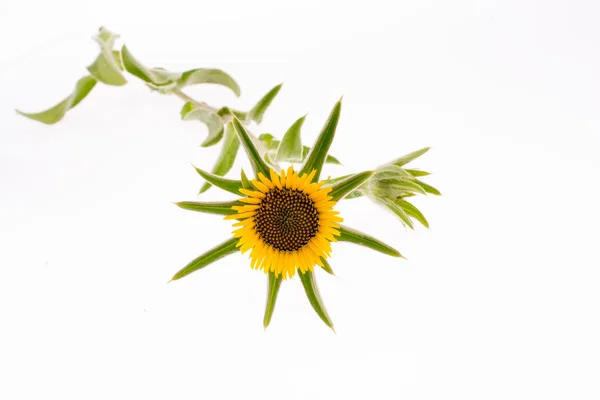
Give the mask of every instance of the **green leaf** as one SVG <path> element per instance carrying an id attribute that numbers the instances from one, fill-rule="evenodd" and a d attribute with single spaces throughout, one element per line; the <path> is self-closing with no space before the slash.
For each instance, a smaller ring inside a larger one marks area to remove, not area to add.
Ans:
<path id="1" fill-rule="evenodd" d="M 238 136 L 240 142 L 244 148 L 256 176 L 258 176 L 258 173 L 263 173 L 266 177 L 270 177 L 270 168 L 262 158 L 259 152 L 252 139 L 242 124 L 238 119 L 234 117 L 232 121 Z"/>
<path id="2" fill-rule="evenodd" d="M 283 279 L 282 276 L 276 277 L 273 272 L 269 272 L 268 277 L 268 286 L 267 299 L 263 321 L 263 325 L 265 329 L 267 328 L 270 323 L 275 306 L 277 298 L 278 293 Z"/>
<path id="3" fill-rule="evenodd" d="M 306 173 L 310 173 L 314 170 L 317 171 L 313 181 L 314 182 L 319 180 L 321 170 L 334 137 L 341 111 L 341 98 L 336 104 L 331 112 L 329 117 L 316 140 L 301 169 L 299 175 Z"/>
<path id="4" fill-rule="evenodd" d="M 374 171 L 365 171 L 350 176 L 344 179 L 337 182 L 331 186 L 332 190 L 328 195 L 332 197 L 331 201 L 338 201 L 345 197 L 349 193 L 361 185 L 366 181 L 373 175 Z"/>
<path id="5" fill-rule="evenodd" d="M 283 84 L 279 84 L 273 88 L 259 100 L 255 106 L 250 110 L 248 114 L 249 118 L 259 124 L 261 123 L 265 112 L 279 92 Z"/>
<path id="6" fill-rule="evenodd" d="M 414 177 L 418 177 L 430 175 L 430 173 L 429 172 L 413 169 L 407 169 L 405 170 L 409 173 Z"/>
<path id="7" fill-rule="evenodd" d="M 221 70 L 217 69 L 198 68 L 184 72 L 181 76 L 177 83 L 177 87 L 180 89 L 187 86 L 198 84 L 216 84 L 224 86 L 230 89 L 239 97 L 241 93 L 240 88 L 236 81 L 228 74 Z"/>
<path id="8" fill-rule="evenodd" d="M 340 231 L 341 235 L 338 237 L 338 241 L 350 242 L 368 247 L 372 249 L 391 256 L 404 258 L 399 252 L 392 247 L 386 244 L 371 236 L 354 229 L 344 226 L 340 225 Z"/>
<path id="9" fill-rule="evenodd" d="M 53 124 L 59 121 L 63 118 L 67 111 L 73 108 L 86 97 L 96 84 L 96 79 L 90 76 L 87 76 L 82 78 L 78 81 L 72 94 L 54 107 L 38 113 L 27 113 L 17 110 L 16 111 L 20 114 L 31 119 L 47 124 Z"/>
<path id="10" fill-rule="evenodd" d="M 379 167 L 376 171 L 376 178 L 380 179 L 391 178 L 399 178 L 408 179 L 412 180 L 414 177 L 404 169 L 395 165 L 386 165 Z"/>
<path id="11" fill-rule="evenodd" d="M 161 87 L 165 89 L 172 89 L 176 88 L 176 82 L 181 76 L 181 74 L 174 73 L 158 68 L 147 68 L 140 63 L 131 53 L 125 45 L 122 48 L 121 53 L 122 61 L 125 69 L 131 74 L 146 82 L 151 87 L 156 89 Z"/>
<path id="12" fill-rule="evenodd" d="M 411 203 L 402 199 L 398 199 L 397 203 L 406 213 L 408 215 L 416 220 L 420 223 L 427 228 L 429 228 L 429 224 L 425 217 L 418 208 Z"/>
<path id="13" fill-rule="evenodd" d="M 332 322 L 325 308 L 318 289 L 316 281 L 314 275 L 312 271 L 308 271 L 305 273 L 298 271 L 303 287 L 311 305 L 323 322 L 335 332 Z"/>
<path id="14" fill-rule="evenodd" d="M 273 135 L 266 133 L 260 135 L 259 139 L 268 149 L 273 150 L 277 150 L 280 144 L 280 141 L 276 139 Z M 341 165 L 341 163 L 338 159 L 331 155 L 327 155 L 326 161 L 325 162 L 329 164 L 334 164 Z M 310 152 L 311 148 L 307 146 L 303 146 L 303 152 L 302 150 L 303 157 L 302 161 L 304 161 Z"/>
<path id="15" fill-rule="evenodd" d="M 231 122 L 228 122 L 225 128 L 225 133 L 221 151 L 211 171 L 213 175 L 224 176 L 232 167 L 235 161 L 240 144 L 235 131 Z M 199 193 L 203 193 L 211 187 L 210 183 L 206 182 L 201 188 Z"/>
<path id="16" fill-rule="evenodd" d="M 386 198 L 377 199 L 397 216 L 401 220 L 404 225 L 409 227 L 410 229 L 414 229 L 414 225 L 410 218 L 404 210 L 393 200 Z"/>
<path id="17" fill-rule="evenodd" d="M 175 274 L 171 280 L 172 281 L 180 279 L 222 258 L 239 250 L 236 246 L 238 242 L 239 238 L 231 238 L 198 257 L 192 261 L 187 265 Z"/>
<path id="18" fill-rule="evenodd" d="M 100 46 L 101 52 L 94 62 L 86 68 L 96 80 L 108 85 L 119 86 L 125 85 L 127 81 L 121 72 L 121 60 L 115 57 L 115 53 L 118 54 L 118 52 L 113 51 L 114 42 L 119 36 L 102 27 L 99 32 L 99 33 L 94 39 Z"/>
<path id="19" fill-rule="evenodd" d="M 208 109 L 200 107 L 195 107 L 193 103 L 187 101 L 183 106 L 180 112 L 181 117 L 183 121 L 197 120 L 205 124 L 208 129 L 208 135 L 204 142 L 200 145 L 203 147 L 208 147 L 217 144 L 223 136 L 224 128 L 224 121 L 218 114 Z"/>
<path id="20" fill-rule="evenodd" d="M 194 167 L 198 174 L 208 182 L 213 185 L 231 193 L 235 194 L 239 196 L 240 194 L 239 189 L 242 188 L 242 182 L 239 180 L 235 180 L 227 179 L 222 177 L 202 170 L 194 166 Z"/>
<path id="21" fill-rule="evenodd" d="M 400 196 L 404 193 L 409 192 L 414 192 L 424 194 L 427 192 L 414 180 L 390 178 L 386 178 L 384 179 L 378 179 L 372 184 L 370 184 L 371 191 L 378 197 L 389 197 L 394 198 Z"/>
<path id="22" fill-rule="evenodd" d="M 325 259 L 321 257 L 321 261 L 323 264 L 323 270 L 332 275 L 335 275 L 328 261 Z"/>
<path id="23" fill-rule="evenodd" d="M 429 148 L 431 147 L 426 147 L 419 150 L 412 152 L 401 157 L 395 160 L 388 164 L 393 164 L 398 166 L 400 167 L 410 162 L 424 154 L 431 149 Z"/>
<path id="24" fill-rule="evenodd" d="M 301 141 L 301 129 L 306 117 L 306 115 L 297 120 L 288 130 L 283 137 L 277 149 L 276 161 L 280 162 L 284 161 L 289 162 L 301 162 L 303 158 L 303 147 Z"/>
<path id="25" fill-rule="evenodd" d="M 186 201 L 184 202 L 173 203 L 183 209 L 199 212 L 222 215 L 230 215 L 235 214 L 238 212 L 232 209 L 233 206 L 239 206 L 244 204 L 238 201 L 222 202 L 200 202 Z"/>
<path id="26" fill-rule="evenodd" d="M 414 182 L 415 182 L 427 193 L 441 196 L 441 194 L 436 188 L 421 181 L 417 179 L 415 179 Z"/>

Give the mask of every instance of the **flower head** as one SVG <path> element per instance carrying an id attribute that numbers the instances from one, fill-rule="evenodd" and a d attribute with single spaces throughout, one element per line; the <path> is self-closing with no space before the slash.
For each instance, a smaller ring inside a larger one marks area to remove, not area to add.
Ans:
<path id="1" fill-rule="evenodd" d="M 257 190 L 240 189 L 241 193 L 247 196 L 239 200 L 245 205 L 231 207 L 238 213 L 227 216 L 226 219 L 236 219 L 234 237 L 239 238 L 238 246 L 243 254 L 250 249 L 251 267 L 255 269 L 262 269 L 265 273 L 273 272 L 277 278 L 281 275 L 284 279 L 294 276 L 297 268 L 302 272 L 312 271 L 315 265 L 323 266 L 323 260 L 329 257 L 331 252 L 331 242 L 335 242 L 340 234 L 338 222 L 344 221 L 333 208 L 336 203 L 329 194 L 333 188 L 323 186 L 324 182 L 312 183 L 317 170 L 299 175 L 290 166 L 287 171 L 282 170 L 280 175 L 270 168 L 270 179 L 260 172 L 252 183 Z"/>

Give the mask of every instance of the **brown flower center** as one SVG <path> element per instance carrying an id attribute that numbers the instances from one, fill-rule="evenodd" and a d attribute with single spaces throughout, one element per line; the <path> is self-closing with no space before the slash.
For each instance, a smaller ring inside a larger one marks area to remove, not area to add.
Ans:
<path id="1" fill-rule="evenodd" d="M 296 251 L 305 246 L 317 233 L 319 225 L 319 214 L 312 199 L 305 193 L 299 190 L 286 188 L 280 189 L 276 188 L 268 191 L 262 199 L 254 217 L 256 231 L 264 242 L 281 251 Z"/>

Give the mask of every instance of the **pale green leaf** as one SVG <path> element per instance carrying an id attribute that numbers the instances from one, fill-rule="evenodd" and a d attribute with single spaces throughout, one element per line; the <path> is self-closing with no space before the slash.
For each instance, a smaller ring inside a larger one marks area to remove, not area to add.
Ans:
<path id="1" fill-rule="evenodd" d="M 294 123 L 288 130 L 283 137 L 277 149 L 277 153 L 275 158 L 277 162 L 301 162 L 303 159 L 303 148 L 301 140 L 301 129 L 306 117 L 304 116 L 295 121 Z"/>
<path id="2" fill-rule="evenodd" d="M 332 275 L 335 275 L 329 263 L 326 259 L 322 258 L 321 259 L 322 264 L 323 262 L 323 267 L 322 265 L 323 270 Z"/>
<path id="3" fill-rule="evenodd" d="M 280 141 L 276 139 L 273 135 L 266 133 L 259 135 L 259 139 L 269 150 L 277 150 L 280 144 Z M 329 164 L 334 164 L 341 165 L 339 160 L 333 156 L 328 154 L 325 162 Z M 310 152 L 311 148 L 307 146 L 303 146 L 303 152 L 302 150 L 303 157 L 302 161 L 304 161 Z"/>
<path id="4" fill-rule="evenodd" d="M 119 36 L 102 27 L 98 35 L 94 39 L 100 46 L 100 53 L 94 62 L 90 65 L 87 68 L 91 75 L 98 81 L 108 85 L 119 86 L 125 85 L 127 81 L 121 72 L 121 59 L 114 56 L 119 53 L 113 50 L 114 42 Z"/>
<path id="5" fill-rule="evenodd" d="M 408 214 L 393 200 L 386 198 L 380 198 L 377 200 L 384 205 L 400 219 L 403 224 L 411 229 L 414 229 L 414 225 L 411 220 Z"/>
<path id="6" fill-rule="evenodd" d="M 441 193 L 436 188 L 417 179 L 415 179 L 414 182 L 415 182 L 427 193 L 441 196 Z"/>
<path id="7" fill-rule="evenodd" d="M 414 177 L 420 177 L 430 175 L 430 173 L 425 171 L 414 169 L 406 169 L 406 171 Z"/>
<path id="8" fill-rule="evenodd" d="M 398 166 L 400 167 L 410 162 L 424 154 L 431 149 L 429 148 L 431 147 L 426 147 L 419 150 L 412 152 L 401 157 L 395 160 L 388 164 L 393 164 Z"/>
<path id="9" fill-rule="evenodd" d="M 259 100 L 253 108 L 249 111 L 248 116 L 249 118 L 259 124 L 261 123 L 265 112 L 279 92 L 283 84 L 279 84 L 273 88 Z"/>
<path id="10" fill-rule="evenodd" d="M 201 107 L 196 107 L 192 102 L 186 102 L 183 106 L 180 112 L 181 117 L 183 121 L 197 120 L 205 124 L 208 130 L 208 135 L 204 142 L 200 145 L 203 147 L 208 147 L 217 144 L 223 136 L 224 128 L 224 121 L 218 114 L 208 109 Z"/>
<path id="11" fill-rule="evenodd" d="M 201 84 L 216 84 L 224 86 L 232 90 L 238 98 L 240 95 L 240 88 L 236 81 L 229 75 L 223 71 L 218 69 L 213 69 L 199 68 L 184 72 L 181 76 L 177 83 L 177 87 L 180 89 L 190 85 Z"/>
<path id="12" fill-rule="evenodd" d="M 335 183 L 331 187 L 332 189 L 328 196 L 331 196 L 331 200 L 336 202 L 342 199 L 349 193 L 360 186 L 372 176 L 374 172 L 372 171 L 367 171 L 359 173 L 346 177 L 346 178 Z"/>
<path id="13" fill-rule="evenodd" d="M 20 114 L 31 119 L 47 124 L 53 124 L 59 121 L 63 118 L 67 111 L 73 108 L 86 97 L 96 84 L 96 79 L 90 76 L 86 76 L 78 81 L 72 94 L 54 107 L 38 113 L 27 113 L 17 110 L 16 111 Z"/>
<path id="14" fill-rule="evenodd" d="M 221 151 L 211 171 L 212 174 L 219 176 L 224 176 L 232 167 L 235 161 L 240 143 L 234 128 L 231 122 L 226 124 L 224 138 L 222 145 Z M 203 193 L 211 187 L 210 183 L 206 182 L 199 191 Z"/>

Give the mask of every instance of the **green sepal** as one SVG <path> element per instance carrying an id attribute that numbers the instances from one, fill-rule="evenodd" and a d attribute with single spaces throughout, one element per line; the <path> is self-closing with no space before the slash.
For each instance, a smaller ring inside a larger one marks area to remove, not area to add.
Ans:
<path id="1" fill-rule="evenodd" d="M 237 201 L 223 202 L 201 202 L 185 201 L 183 202 L 178 202 L 174 204 L 181 208 L 188 210 L 199 212 L 222 215 L 230 215 L 235 214 L 238 212 L 230 207 L 237 206 L 241 206 L 245 204 Z"/>
<path id="2" fill-rule="evenodd" d="M 442 195 L 440 191 L 434 187 L 421 181 L 415 178 L 414 182 L 418 185 L 427 193 L 440 196 Z"/>
<path id="3" fill-rule="evenodd" d="M 408 214 L 407 214 L 402 207 L 393 200 L 388 198 L 381 198 L 377 200 L 380 202 L 396 215 L 400 219 L 403 224 L 411 229 L 414 229 L 414 225 Z"/>
<path id="4" fill-rule="evenodd" d="M 171 281 L 180 279 L 222 258 L 239 250 L 236 246 L 238 242 L 239 238 L 232 238 L 220 244 L 203 254 L 192 261 L 174 275 Z"/>
<path id="5" fill-rule="evenodd" d="M 397 166 L 401 167 L 406 164 L 421 156 L 431 149 L 430 147 L 426 147 L 419 150 L 412 152 L 401 157 L 389 163 Z"/>
<path id="6" fill-rule="evenodd" d="M 330 274 L 335 276 L 335 275 L 328 261 L 325 259 L 321 257 L 321 261 L 323 264 L 322 269 L 326 272 Z"/>
<path id="7" fill-rule="evenodd" d="M 279 84 L 271 89 L 271 90 L 264 95 L 248 113 L 248 117 L 252 120 L 259 124 L 261 123 L 265 112 L 279 92 L 283 84 Z"/>
<path id="8" fill-rule="evenodd" d="M 260 135 L 258 139 L 270 150 L 277 150 L 280 144 L 280 141 L 276 139 L 273 135 L 266 133 Z M 337 158 L 333 156 L 328 154 L 325 163 L 332 164 L 341 165 L 341 162 Z M 302 161 L 304 161 L 310 152 L 311 148 L 308 146 L 302 146 L 302 155 L 303 153 Z"/>
<path id="9" fill-rule="evenodd" d="M 425 217 L 418 208 L 411 203 L 407 201 L 399 198 L 396 202 L 405 212 L 405 213 L 419 222 L 428 229 L 429 227 L 429 223 Z"/>
<path id="10" fill-rule="evenodd" d="M 73 93 L 58 104 L 51 108 L 41 112 L 35 113 L 27 113 L 17 110 L 18 113 L 28 118 L 47 124 L 54 124 L 62 119 L 68 110 L 72 109 L 84 99 L 94 87 L 97 82 L 95 78 L 91 76 L 87 76 L 82 78 L 77 82 Z"/>
<path id="11" fill-rule="evenodd" d="M 305 274 L 298 270 L 298 273 L 307 296 L 311 305 L 317 314 L 326 325 L 331 328 L 335 332 L 332 322 L 326 310 L 320 295 L 316 281 L 314 275 L 313 271 L 307 271 Z"/>
<path id="12" fill-rule="evenodd" d="M 310 174 L 313 170 L 317 171 L 315 176 L 312 182 L 317 182 L 320 177 L 321 170 L 334 137 L 341 111 L 341 98 L 333 108 L 322 130 L 312 147 L 299 173 L 299 175 L 306 173 Z"/>
<path id="13" fill-rule="evenodd" d="M 258 176 L 258 173 L 263 173 L 266 177 L 270 177 L 270 168 L 262 158 L 255 144 L 242 124 L 236 117 L 233 117 L 233 125 L 238 136 L 239 141 L 244 148 L 254 172 L 255 176 Z"/>
<path id="14" fill-rule="evenodd" d="M 283 279 L 282 276 L 276 277 L 274 272 L 269 272 L 268 277 L 268 284 L 267 299 L 266 303 L 264 316 L 263 321 L 263 325 L 265 329 L 267 328 L 270 323 L 275 306 L 279 290 Z"/>
<path id="15" fill-rule="evenodd" d="M 225 127 L 225 133 L 221 151 L 211 171 L 212 174 L 218 176 L 224 176 L 232 167 L 235 161 L 240 143 L 234 128 L 231 122 L 228 122 Z M 203 193 L 211 187 L 210 183 L 206 182 L 200 189 L 199 194 Z"/>
<path id="16" fill-rule="evenodd" d="M 327 195 L 332 197 L 331 201 L 338 201 L 345 197 L 348 194 L 361 185 L 373 175 L 375 171 L 365 171 L 346 177 L 346 178 L 335 183 L 331 186 L 332 190 Z"/>
<path id="17" fill-rule="evenodd" d="M 227 179 L 222 177 L 202 170 L 194 166 L 195 169 L 200 176 L 208 182 L 213 185 L 231 193 L 238 195 L 240 194 L 239 189 L 242 188 L 242 182 L 239 180 L 235 180 Z"/>
<path id="18" fill-rule="evenodd" d="M 277 153 L 275 159 L 278 162 L 301 162 L 303 158 L 303 148 L 301 140 L 301 129 L 306 117 L 306 115 L 296 120 L 284 135 L 277 149 Z"/>
<path id="19" fill-rule="evenodd" d="M 120 57 L 118 51 L 113 51 L 114 42 L 119 36 L 109 31 L 103 27 L 101 27 L 98 34 L 94 39 L 100 46 L 100 53 L 94 62 L 86 68 L 94 78 L 98 81 L 108 85 L 119 86 L 125 85 L 127 81 L 121 72 L 122 68 Z"/>
<path id="20" fill-rule="evenodd" d="M 208 147 L 217 144 L 223 136 L 224 130 L 224 122 L 220 115 L 208 109 L 200 107 L 196 107 L 192 102 L 186 102 L 183 106 L 180 112 L 181 117 L 183 121 L 197 120 L 205 124 L 208 130 L 208 135 L 204 142 L 200 145 L 203 147 Z"/>
<path id="21" fill-rule="evenodd" d="M 337 239 L 342 242 L 348 242 L 362 245 L 377 251 L 391 256 L 404 258 L 396 249 L 371 236 L 354 229 L 341 225 L 340 226 L 340 235 Z"/>
<path id="22" fill-rule="evenodd" d="M 419 170 L 413 169 L 406 169 L 405 171 L 412 175 L 414 177 L 419 177 L 426 176 L 430 175 L 430 173 L 426 171 Z"/>

